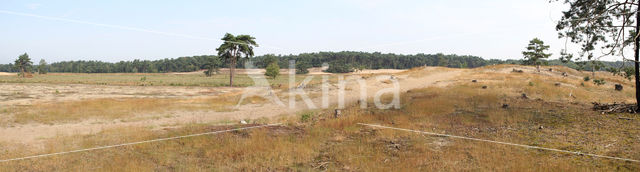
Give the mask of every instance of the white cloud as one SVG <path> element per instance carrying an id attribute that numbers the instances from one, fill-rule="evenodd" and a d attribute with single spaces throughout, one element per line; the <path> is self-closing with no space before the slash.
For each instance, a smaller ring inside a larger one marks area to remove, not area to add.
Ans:
<path id="1" fill-rule="evenodd" d="M 38 3 L 28 3 L 30 4 L 26 4 L 26 6 L 28 9 L 35 10 L 42 6 L 42 4 Z"/>
<path id="2" fill-rule="evenodd" d="M 68 11 L 66 12 L 60 16 L 60 17 L 64 18 L 72 16 L 75 12 L 73 11 Z"/>

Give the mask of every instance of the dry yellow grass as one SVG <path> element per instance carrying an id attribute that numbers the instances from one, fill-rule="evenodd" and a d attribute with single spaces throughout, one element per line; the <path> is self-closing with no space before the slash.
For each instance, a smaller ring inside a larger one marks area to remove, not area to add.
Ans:
<path id="1" fill-rule="evenodd" d="M 635 159 L 640 159 L 640 118 L 631 114 L 611 114 L 603 115 L 590 110 L 590 101 L 625 101 L 633 90 L 627 89 L 622 92 L 613 91 L 612 87 L 589 85 L 581 86 L 579 79 L 548 77 L 533 73 L 521 74 L 479 72 L 463 76 L 460 81 L 443 88 L 433 87 L 411 90 L 401 96 L 402 108 L 385 110 L 373 109 L 360 109 L 357 104 L 343 110 L 345 117 L 333 118 L 331 110 L 304 111 L 299 116 L 278 120 L 287 122 L 287 127 L 274 127 L 131 146 L 0 164 L 0 171 L 89 171 L 318 171 L 500 171 L 639 171 L 639 163 L 572 155 L 442 137 L 427 136 L 401 131 L 363 127 L 356 123 L 368 123 L 507 142 Z M 105 131 L 92 135 L 64 136 L 47 140 L 46 146 L 42 149 L 25 149 L 19 145 L 0 144 L 5 151 L 0 152 L 0 159 L 55 152 L 226 129 L 232 126 L 213 127 L 203 124 L 194 124 L 175 129 L 165 130 L 154 130 L 147 128 L 125 128 Z M 520 99 L 520 93 L 526 93 L 530 99 Z M 478 83 L 472 83 L 470 79 L 478 79 Z M 624 121 L 620 116 L 633 119 Z M 555 86 L 555 82 L 561 82 L 562 86 Z M 487 68 L 473 69 L 480 71 Z M 570 91 L 575 98 L 569 96 Z"/>
<path id="2" fill-rule="evenodd" d="M 520 69 L 527 67 L 516 65 L 497 65 L 474 69 L 471 75 L 463 76 L 460 80 L 468 86 L 479 87 L 486 85 L 489 91 L 498 91 L 511 96 L 515 96 L 524 93 L 534 98 L 542 98 L 547 101 L 580 102 L 580 103 L 603 102 L 629 102 L 634 101 L 634 90 L 632 81 L 627 80 L 620 76 L 614 76 L 607 72 L 598 72 L 595 78 L 603 78 L 608 84 L 598 86 L 591 81 L 582 81 L 584 76 L 591 76 L 591 72 L 581 72 L 565 67 L 556 66 L 550 67 L 554 69 L 553 75 L 546 71 L 541 73 L 533 72 L 518 73 L 510 72 L 505 73 L 491 70 L 509 70 L 513 68 Z M 623 91 L 614 91 L 614 83 L 622 84 L 625 88 Z M 563 77 L 559 75 L 563 72 L 570 74 L 570 77 Z M 478 83 L 470 83 L 471 79 L 477 79 Z M 561 84 L 556 87 L 556 83 Z"/>
<path id="3" fill-rule="evenodd" d="M 211 77 L 206 77 L 203 73 L 187 74 L 155 73 L 98 73 L 94 74 L 76 73 L 51 73 L 44 75 L 37 75 L 32 78 L 23 78 L 15 76 L 8 76 L 0 75 L 0 83 L 38 83 L 61 84 L 82 84 L 105 85 L 134 86 L 202 86 L 219 87 L 228 86 L 229 82 L 229 75 L 221 74 L 215 75 Z M 245 87 L 254 85 L 253 79 L 248 74 L 239 74 L 234 76 L 234 87 Z M 274 86 L 288 85 L 288 75 L 282 75 L 274 79 L 267 79 Z M 309 75 L 296 75 L 295 78 L 299 82 Z M 310 83 L 318 83 L 321 76 L 316 76 Z"/>
<path id="4" fill-rule="evenodd" d="M 141 115 L 164 114 L 161 112 L 174 111 L 232 111 L 239 98 L 234 95 L 224 95 L 219 97 L 207 98 L 178 99 L 176 98 L 119 98 L 95 99 L 38 104 L 27 106 L 22 106 L 9 108 L 4 113 L 11 118 L 10 123 L 23 124 L 33 122 L 49 124 L 55 124 L 71 122 L 76 122 L 91 119 L 129 119 L 137 117 Z M 260 97 L 248 97 L 242 104 L 253 103 L 260 103 L 266 101 Z"/>
<path id="5" fill-rule="evenodd" d="M 275 127 L 147 144 L 8 163 L 0 165 L 1 170 L 88 170 L 113 171 L 163 170 L 326 170 L 387 171 L 417 171 L 432 170 L 455 171 L 463 170 L 502 171 L 571 171 L 616 169 L 634 171 L 640 168 L 639 164 L 543 151 L 440 137 L 423 136 L 408 132 L 369 128 L 355 125 L 359 122 L 378 124 L 487 139 L 637 159 L 640 158 L 640 146 L 633 140 L 640 130 L 638 121 L 619 120 L 614 116 L 605 116 L 592 112 L 582 105 L 563 104 L 533 100 L 522 100 L 493 93 L 484 93 L 473 91 L 479 89 L 466 86 L 457 86 L 452 88 L 430 88 L 415 90 L 403 95 L 404 108 L 399 110 L 377 110 L 352 107 L 343 110 L 347 117 L 334 119 L 326 111 L 312 112 L 316 116 L 308 122 L 298 123 L 296 118 L 290 120 L 289 127 Z M 144 128 L 130 128 L 108 131 L 89 136 L 58 137 L 50 140 L 43 151 L 26 151 L 0 154 L 3 157 L 15 157 L 39 153 L 50 153 L 105 145 L 219 130 L 229 127 L 209 127 L 205 125 L 192 125 L 175 130 L 157 131 Z M 504 102 L 510 103 L 510 108 L 504 109 L 499 106 Z M 543 131 L 537 128 L 545 125 Z"/>

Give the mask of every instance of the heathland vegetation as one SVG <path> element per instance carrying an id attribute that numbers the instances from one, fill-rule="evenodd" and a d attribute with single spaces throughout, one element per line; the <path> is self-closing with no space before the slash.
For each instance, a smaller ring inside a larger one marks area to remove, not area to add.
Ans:
<path id="1" fill-rule="evenodd" d="M 608 43 L 604 35 L 614 37 L 615 43 L 604 45 L 611 50 L 609 55 L 624 55 L 615 53 L 635 41 L 636 47 L 640 46 L 638 36 L 631 40 L 624 36 L 626 24 L 636 24 L 640 30 L 640 22 L 629 22 L 631 7 L 638 8 L 635 1 L 620 3 L 613 1 L 566 1 L 572 7 L 565 12 L 556 29 L 561 31 L 560 36 L 583 45 L 579 53 L 585 60 L 576 59 L 566 50 L 561 51 L 559 60 L 547 60 L 551 55 L 543 41 L 535 38 L 524 48 L 522 60 L 486 60 L 479 57 L 437 54 L 418 54 L 410 55 L 357 52 L 324 52 L 293 55 L 265 55 L 253 57 L 253 48 L 258 46 L 253 36 L 226 34 L 215 55 L 184 57 L 174 59 L 121 61 L 116 63 L 93 61 L 41 62 L 35 67 L 27 54 L 20 55 L 14 64 L 0 65 L 0 71 L 19 72 L 21 77 L 10 74 L 0 77 L 0 146 L 0 171 L 640 171 L 640 119 L 635 108 L 640 97 L 637 48 L 634 69 L 630 61 L 602 62 L 592 52 L 596 43 Z M 291 60 L 295 60 L 295 77 L 279 77 L 282 68 L 289 68 Z M 269 78 L 267 85 L 254 86 L 253 82 L 264 74 Z M 379 103 L 394 103 L 396 97 L 398 105 L 391 108 L 377 108 Z M 261 70 L 234 69 L 243 67 L 248 61 Z M 221 132 L 225 130 L 260 126 L 272 124 L 262 128 Z M 396 94 L 377 94 L 397 85 Z M 599 14 L 597 18 L 586 20 L 581 18 Z M 327 107 L 317 108 L 312 106 L 326 103 Z M 407 69 L 403 70 L 368 70 L 364 69 Z M 305 102 L 294 105 L 301 98 Z M 32 76 L 35 69 L 40 75 Z"/>
<path id="2" fill-rule="evenodd" d="M 233 118 L 207 121 L 203 117 L 212 118 L 227 111 L 237 102 L 232 91 L 214 99 L 198 97 L 202 90 L 161 99 L 161 95 L 139 95 L 129 98 L 110 98 L 79 100 L 57 103 L 40 103 L 3 109 L 0 113 L 6 119 L 5 124 L 19 126 L 5 129 L 11 131 L 30 132 L 19 127 L 37 126 L 56 128 L 82 123 L 78 129 L 97 128 L 89 134 L 60 134 L 49 136 L 36 134 L 10 135 L 18 139 L 35 138 L 28 145 L 0 142 L 5 151 L 0 152 L 2 159 L 83 149 L 251 126 L 256 126 L 262 123 L 285 123 L 277 126 L 126 146 L 88 152 L 79 152 L 19 161 L 3 162 L 0 166 L 1 171 L 35 171 L 76 170 L 133 171 L 165 170 L 188 171 L 200 170 L 223 171 L 263 170 L 298 171 L 348 170 L 359 171 L 429 171 L 434 170 L 461 171 L 466 170 L 489 171 L 547 171 L 560 170 L 565 171 L 606 170 L 638 171 L 638 163 L 536 150 L 497 144 L 456 139 L 451 137 L 435 137 L 402 131 L 366 127 L 357 123 L 375 124 L 469 137 L 634 159 L 640 158 L 640 148 L 637 142 L 640 122 L 635 114 L 604 115 L 590 109 L 590 101 L 628 101 L 633 95 L 633 89 L 618 91 L 612 89 L 612 83 L 597 85 L 583 80 L 589 73 L 556 66 L 546 67 L 539 73 L 534 67 L 515 65 L 498 65 L 467 69 L 453 69 L 438 67 L 415 68 L 396 75 L 404 87 L 420 81 L 432 83 L 401 93 L 401 109 L 362 109 L 355 103 L 344 108 L 340 117 L 334 116 L 333 109 L 304 110 L 271 118 L 260 118 L 268 112 L 260 112 L 254 117 L 237 117 L 242 111 L 231 111 Z M 85 94 L 94 95 L 87 90 L 117 89 L 124 94 L 130 94 L 128 89 L 134 87 L 82 89 L 78 86 L 56 94 L 57 100 Z M 630 88 L 633 83 L 619 76 L 607 75 L 603 72 L 597 75 Z M 14 99 L 40 99 L 44 91 L 32 91 Z M 190 117 L 199 119 L 197 123 L 179 119 Z M 320 85 L 309 85 L 308 91 L 317 90 Z M 437 77 L 446 73 L 458 73 L 449 77 Z M 241 125 L 238 118 L 254 124 Z M 268 101 L 257 101 L 258 104 L 269 106 Z M 151 89 L 159 87 L 141 87 L 138 89 Z M 172 89 L 166 93 L 179 94 Z M 350 94 L 359 91 L 347 89 Z M 525 72 L 512 72 L 514 68 Z"/>

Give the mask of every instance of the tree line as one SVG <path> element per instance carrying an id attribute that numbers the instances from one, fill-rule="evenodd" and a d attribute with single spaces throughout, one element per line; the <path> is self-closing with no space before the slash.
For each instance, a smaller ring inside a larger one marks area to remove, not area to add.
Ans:
<path id="1" fill-rule="evenodd" d="M 257 68 L 265 68 L 272 63 L 277 63 L 280 68 L 289 68 L 289 60 L 295 60 L 298 73 L 305 73 L 306 68 L 313 67 L 321 67 L 324 63 L 328 64 L 331 68 L 326 72 L 341 73 L 347 72 L 359 69 L 407 69 L 422 66 L 439 66 L 457 68 L 472 68 L 496 64 L 525 64 L 527 61 L 519 60 L 498 60 L 496 59 L 486 60 L 477 56 L 448 54 L 422 54 L 406 55 L 398 54 L 373 52 L 375 53 L 363 52 L 344 51 L 342 52 L 330 52 L 304 53 L 296 55 L 274 55 L 270 54 L 248 58 L 239 58 L 235 66 L 238 68 L 244 68 L 245 62 L 250 61 Z M 229 67 L 229 63 L 225 60 L 219 61 L 218 56 L 212 55 L 195 56 L 163 59 L 159 60 L 144 60 L 122 61 L 113 63 L 109 62 L 95 61 L 65 61 L 46 64 L 41 68 L 47 72 L 76 73 L 155 73 L 178 72 L 189 72 L 201 70 L 206 70 L 214 68 L 225 68 Z M 563 63 L 558 60 L 542 60 L 543 64 L 556 65 L 562 65 L 581 70 L 592 70 L 591 63 L 573 62 Z M 19 69 L 13 64 L 0 64 L 0 72 L 19 72 Z M 622 62 L 598 62 L 602 66 L 596 70 L 605 70 L 611 67 L 618 67 L 622 65 Z"/>
<path id="2" fill-rule="evenodd" d="M 275 62 L 282 68 L 289 68 L 289 60 L 294 60 L 303 66 L 314 67 L 320 67 L 323 63 L 338 65 L 345 65 L 349 68 L 380 69 L 406 69 L 424 65 L 431 66 L 442 66 L 458 68 L 472 68 L 487 65 L 488 61 L 476 56 L 468 56 L 436 54 L 423 54 L 407 55 L 343 51 L 345 52 L 330 52 L 306 53 L 295 55 L 274 55 L 270 54 L 248 58 L 238 58 L 235 67 L 244 68 L 245 62 L 250 61 L 256 68 L 266 68 L 270 63 Z M 153 73 L 176 72 L 190 72 L 209 68 L 208 63 L 218 56 L 210 55 L 203 55 L 199 56 L 184 57 L 156 60 L 144 60 L 122 61 L 114 63 L 98 61 L 83 61 L 85 60 L 55 62 L 47 65 L 48 72 L 87 73 Z M 0 64 L 0 72 L 18 72 L 18 69 L 12 64 Z M 224 63 L 217 63 L 214 67 L 223 68 L 229 67 L 229 63 L 225 61 Z"/>

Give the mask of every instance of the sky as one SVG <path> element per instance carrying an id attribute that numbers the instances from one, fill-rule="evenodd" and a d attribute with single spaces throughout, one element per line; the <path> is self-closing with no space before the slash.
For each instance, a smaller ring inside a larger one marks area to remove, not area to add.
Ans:
<path id="1" fill-rule="evenodd" d="M 0 64 L 12 63 L 21 53 L 28 53 L 34 62 L 44 59 L 49 62 L 76 60 L 98 60 L 112 62 L 137 59 L 152 60 L 185 56 L 216 54 L 215 49 L 223 42 L 219 40 L 225 33 L 253 35 L 260 46 L 255 49 L 255 54 L 294 54 L 324 51 L 356 51 L 407 54 L 425 53 L 430 54 L 438 53 L 481 56 L 486 59 L 521 59 L 523 50 L 531 39 L 536 37 L 541 39 L 551 46 L 552 59 L 558 58 L 559 52 L 564 46 L 565 40 L 559 38 L 554 26 L 567 6 L 557 3 L 550 4 L 545 0 L 514 1 L 508 0 L 479 1 L 475 0 L 434 0 L 400 1 L 365 0 L 284 1 L 274 0 L 232 1 L 166 1 L 162 0 L 146 1 L 115 0 L 105 1 L 52 1 L 0 0 Z M 578 52 L 577 46 L 570 46 L 569 51 Z"/>

